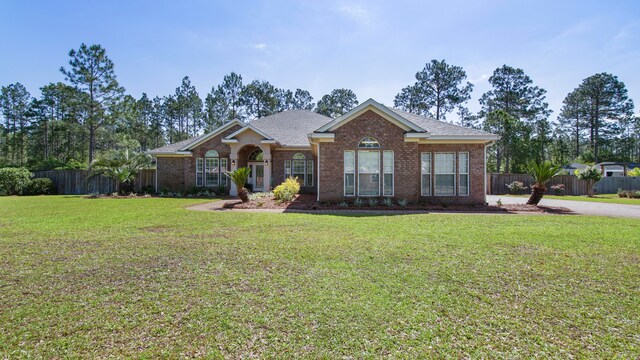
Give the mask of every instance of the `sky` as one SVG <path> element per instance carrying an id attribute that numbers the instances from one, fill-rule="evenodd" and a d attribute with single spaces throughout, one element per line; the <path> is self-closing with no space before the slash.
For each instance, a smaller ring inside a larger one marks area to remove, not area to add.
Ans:
<path id="1" fill-rule="evenodd" d="M 280 88 L 309 90 L 316 101 L 336 87 L 353 89 L 361 102 L 371 98 L 390 106 L 401 88 L 415 82 L 415 73 L 433 59 L 445 59 L 447 63 L 463 67 L 475 88 L 468 106 L 473 112 L 479 110 L 478 98 L 491 88 L 488 79 L 494 70 L 504 64 L 523 69 L 536 85 L 547 90 L 547 99 L 555 120 L 565 96 L 585 78 L 599 72 L 611 72 L 625 83 L 632 99 L 640 105 L 640 1 L 498 1 L 402 1 L 358 1 L 354 0 L 302 1 L 22 1 L 0 0 L 0 31 L 3 35 L 0 50 L 0 86 L 20 82 L 36 97 L 40 87 L 50 82 L 65 81 L 59 69 L 68 64 L 68 52 L 82 43 L 103 45 L 114 64 L 118 80 L 128 93 L 138 98 L 144 92 L 151 96 L 172 94 L 184 76 L 189 76 L 202 98 L 231 71 L 241 74 L 245 83 L 255 79 L 266 80 Z"/>

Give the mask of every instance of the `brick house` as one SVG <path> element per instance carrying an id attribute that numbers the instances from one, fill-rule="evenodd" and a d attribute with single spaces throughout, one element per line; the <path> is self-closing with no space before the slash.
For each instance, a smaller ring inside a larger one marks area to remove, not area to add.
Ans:
<path id="1" fill-rule="evenodd" d="M 319 202 L 333 202 L 359 197 L 388 197 L 403 198 L 412 202 L 485 204 L 486 147 L 499 138 L 495 135 L 389 108 L 370 99 L 335 120 L 309 111 L 290 110 L 244 123 L 234 120 L 207 134 L 149 151 L 157 160 L 156 190 L 184 191 L 193 187 L 213 188 L 217 190 L 228 189 L 233 196 L 237 190 L 223 173 L 244 166 L 251 168 L 250 182 L 255 191 L 268 191 L 290 176 L 298 178 L 303 192 L 316 194 Z"/>

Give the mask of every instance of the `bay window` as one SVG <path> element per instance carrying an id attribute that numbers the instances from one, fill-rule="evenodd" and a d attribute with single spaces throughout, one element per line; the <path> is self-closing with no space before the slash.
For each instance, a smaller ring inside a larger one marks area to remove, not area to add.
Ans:
<path id="1" fill-rule="evenodd" d="M 304 153 L 297 153 L 293 155 L 293 160 L 285 160 L 285 179 L 290 177 L 297 178 L 297 179 L 301 186 L 308 187 L 313 187 L 313 160 L 306 160 Z"/>

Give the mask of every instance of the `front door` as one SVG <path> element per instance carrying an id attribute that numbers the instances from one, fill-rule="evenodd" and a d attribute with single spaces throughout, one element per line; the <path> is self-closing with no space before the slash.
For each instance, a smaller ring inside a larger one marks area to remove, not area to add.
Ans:
<path id="1" fill-rule="evenodd" d="M 253 191 L 256 192 L 260 191 L 264 191 L 264 163 L 250 163 L 249 166 L 251 170 L 250 181 L 253 186 Z"/>

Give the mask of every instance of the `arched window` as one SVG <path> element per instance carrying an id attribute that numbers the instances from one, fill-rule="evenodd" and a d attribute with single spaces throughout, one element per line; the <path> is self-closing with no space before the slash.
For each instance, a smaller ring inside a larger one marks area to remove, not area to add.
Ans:
<path id="1" fill-rule="evenodd" d="M 264 155 L 262 150 L 258 148 L 256 148 L 250 153 L 248 157 L 248 161 L 263 161 Z"/>
<path id="2" fill-rule="evenodd" d="M 314 172 L 313 160 L 306 160 L 306 156 L 302 153 L 296 153 L 292 156 L 292 160 L 285 160 L 285 178 L 292 177 L 297 178 L 301 185 L 305 187 L 312 187 L 314 179 L 313 178 L 313 170 Z"/>
<path id="3" fill-rule="evenodd" d="M 196 159 L 196 186 L 216 187 L 219 186 L 227 186 L 227 180 L 223 174 L 227 170 L 228 162 L 228 158 L 220 158 L 217 150 L 210 150 L 205 153 L 204 158 L 200 158 Z"/>
<path id="4" fill-rule="evenodd" d="M 379 149 L 380 147 L 378 140 L 372 137 L 366 137 L 362 139 L 358 145 L 358 148 L 371 149 Z"/>

